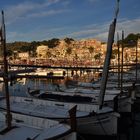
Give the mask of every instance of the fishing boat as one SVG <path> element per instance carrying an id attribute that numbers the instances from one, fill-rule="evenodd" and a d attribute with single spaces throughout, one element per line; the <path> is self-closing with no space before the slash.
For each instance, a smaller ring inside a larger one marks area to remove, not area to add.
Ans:
<path id="1" fill-rule="evenodd" d="M 112 136 L 117 135 L 118 124 L 118 120 L 119 114 L 112 109 L 112 108 L 104 106 L 103 104 L 105 87 L 107 79 L 108 65 L 109 65 L 112 47 L 114 36 L 117 17 L 119 0 L 117 2 L 117 9 L 114 20 L 113 21 L 110 26 L 108 40 L 107 54 L 104 67 L 100 93 L 99 96 L 98 100 L 99 100 L 97 105 L 83 104 L 82 102 L 81 104 L 77 103 L 72 103 L 70 104 L 65 102 L 61 105 L 60 102 L 52 101 L 48 101 L 36 99 L 20 97 L 10 97 L 10 100 L 11 112 L 29 115 L 36 117 L 39 117 L 44 118 L 44 117 L 55 120 L 60 121 L 60 122 L 69 120 L 69 118 L 66 112 L 73 106 L 77 105 L 76 117 L 77 123 L 77 131 L 80 133 L 96 135 L 107 135 Z M 6 105 L 3 98 L 0 102 L 1 102 L 1 109 L 6 109 Z M 82 112 L 82 113 L 79 112 L 83 111 Z"/>
<path id="2" fill-rule="evenodd" d="M 26 140 L 24 139 L 33 140 L 31 139 L 42 140 L 46 139 L 48 140 L 52 139 L 57 140 L 64 140 L 62 139 L 71 140 L 75 140 L 77 139 L 76 132 L 72 131 L 70 125 L 62 123 L 60 123 L 57 121 L 52 120 L 48 119 L 41 118 L 30 116 L 25 115 L 17 113 L 12 113 L 12 125 L 10 129 L 7 129 L 6 126 L 5 121 L 5 117 L 6 113 L 2 111 L 0 113 L 0 119 L 1 117 L 0 124 L 0 139 L 3 140 L 11 140 L 11 138 L 15 140 Z"/>
<path id="3" fill-rule="evenodd" d="M 81 88 L 78 87 L 74 88 L 66 89 L 63 91 L 42 91 L 38 89 L 36 90 L 28 90 L 28 96 L 45 100 L 50 100 L 55 101 L 66 102 L 73 103 L 71 102 L 78 103 L 83 103 L 87 104 L 96 105 L 98 104 L 98 100 L 100 91 L 99 89 L 91 89 L 80 87 Z M 115 101 L 113 100 L 117 99 L 118 100 L 117 105 L 118 103 L 118 112 L 130 112 L 132 111 L 132 107 L 133 101 L 130 95 L 131 94 L 127 92 L 129 91 L 124 91 L 122 94 L 121 91 L 116 89 L 111 89 L 113 90 L 106 90 L 105 96 L 104 99 L 104 105 L 109 107 L 114 108 L 115 104 Z"/>
<path id="4" fill-rule="evenodd" d="M 76 103 L 77 102 L 81 101 L 81 103 L 86 103 L 84 102 L 99 104 L 99 108 L 101 108 L 107 103 L 111 101 L 111 106 L 117 105 L 113 104 L 114 103 L 114 99 L 118 98 L 117 99 L 122 103 L 118 103 L 122 108 L 119 109 L 122 111 L 130 111 L 131 113 L 131 98 L 128 97 L 123 94 L 124 95 L 120 95 L 120 91 L 115 95 L 116 94 L 110 95 L 106 94 L 107 92 L 106 90 L 108 78 L 109 69 L 110 61 L 112 53 L 112 47 L 114 39 L 115 30 L 117 19 L 117 17 L 119 9 L 119 0 L 117 0 L 117 7 L 115 13 L 115 17 L 113 21 L 110 26 L 109 30 L 107 46 L 107 50 L 104 65 L 101 79 L 100 86 L 100 91 L 99 89 L 98 94 L 88 94 L 88 95 L 85 93 L 83 94 L 75 92 L 69 94 L 69 95 L 65 92 L 53 92 L 45 94 L 42 94 L 38 96 L 42 98 L 44 98 L 44 96 L 48 96 L 49 100 L 51 98 L 53 100 L 61 100 L 61 99 L 67 102 L 68 101 L 72 101 L 73 103 L 74 99 Z M 125 103 L 127 104 L 123 105 L 122 105 L 124 101 L 123 102 L 124 98 L 126 100 Z M 128 108 L 124 109 L 125 105 L 128 105 L 129 109 Z M 112 93 L 116 91 L 114 88 L 111 92 L 113 92 Z M 37 94 L 34 92 L 32 92 L 33 95 Z"/>
<path id="5" fill-rule="evenodd" d="M 76 105 L 77 107 L 76 115 L 77 125 L 77 132 L 86 134 L 97 135 L 117 135 L 117 125 L 119 114 L 113 111 L 113 109 L 106 107 L 100 110 L 98 108 L 98 104 L 97 106 L 95 105 L 93 106 L 89 104 L 83 104 L 71 103 L 52 101 L 47 101 L 33 98 L 25 97 L 19 97 L 11 96 L 10 99 L 11 112 L 16 113 L 33 116 L 35 117 L 51 119 L 56 120 L 60 122 L 65 122 L 69 121 L 70 117 L 69 118 L 68 112 L 72 107 Z M 6 108 L 5 100 L 4 98 L 0 100 L 0 109 L 5 110 Z"/>
<path id="6" fill-rule="evenodd" d="M 4 70 L 3 79 L 5 88 L 5 110 L 1 110 L 0 115 L 0 139 L 3 140 L 12 140 L 10 139 L 19 140 L 34 140 L 34 139 L 38 140 L 42 140 L 46 139 L 51 140 L 51 139 L 58 140 L 65 140 L 63 139 L 70 140 L 76 140 L 76 130 L 73 126 L 72 128 L 72 124 L 71 122 L 71 127 L 67 124 L 61 124 L 57 121 L 46 119 L 30 116 L 25 115 L 23 114 L 11 112 L 10 107 L 9 93 L 8 82 L 8 65 L 7 61 L 6 44 L 5 24 L 4 21 L 4 13 L 2 10 L 2 26 L 0 29 L 1 44 L 3 48 L 4 62 Z M 75 113 L 74 115 L 73 110 L 69 110 L 70 114 L 71 117 L 75 118 Z M 4 98 L 2 96 L 0 99 L 1 102 Z"/>

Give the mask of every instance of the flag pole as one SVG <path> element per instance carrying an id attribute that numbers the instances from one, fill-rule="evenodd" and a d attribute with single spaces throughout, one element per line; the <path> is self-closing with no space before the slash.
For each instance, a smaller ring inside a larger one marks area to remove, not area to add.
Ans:
<path id="1" fill-rule="evenodd" d="M 10 129 L 11 127 L 12 116 L 10 110 L 10 102 L 9 95 L 8 80 L 8 67 L 7 56 L 6 45 L 6 41 L 5 26 L 4 17 L 4 13 L 3 11 L 1 12 L 2 16 L 2 29 L 1 42 L 3 49 L 3 55 L 4 69 L 4 73 L 3 77 L 4 81 L 5 88 L 4 86 L 5 90 L 6 102 L 6 108 L 7 106 L 6 110 L 7 112 L 6 116 L 6 120 L 7 128 Z"/>

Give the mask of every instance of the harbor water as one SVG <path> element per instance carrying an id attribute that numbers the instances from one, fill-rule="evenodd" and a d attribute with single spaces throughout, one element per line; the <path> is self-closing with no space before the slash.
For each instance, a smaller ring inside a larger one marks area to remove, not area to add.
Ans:
<path id="1" fill-rule="evenodd" d="M 77 134 L 78 140 L 101 140 L 105 138 L 106 138 L 109 140 L 139 140 L 140 138 L 140 132 L 139 134 L 140 126 L 140 101 L 138 101 L 135 105 L 134 107 L 133 120 L 132 122 L 129 117 L 125 116 L 120 119 L 118 130 L 118 135 L 113 137 L 103 136 L 92 136 L 80 134 Z M 64 82 L 60 80 L 54 81 L 39 79 L 26 79 L 22 78 L 24 79 L 19 79 L 16 81 L 12 81 L 12 83 L 9 83 L 9 94 L 13 96 L 29 96 L 28 93 L 28 88 L 33 89 L 41 89 L 42 91 L 49 90 L 56 90 L 57 86 L 57 83 L 62 83 Z M 4 94 L 3 87 L 3 83 L 0 83 L 0 95 L 3 96 Z"/>

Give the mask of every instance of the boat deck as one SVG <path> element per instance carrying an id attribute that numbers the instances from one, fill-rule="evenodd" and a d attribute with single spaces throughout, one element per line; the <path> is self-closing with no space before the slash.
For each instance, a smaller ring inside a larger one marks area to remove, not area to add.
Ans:
<path id="1" fill-rule="evenodd" d="M 39 117 L 46 118 L 69 118 L 69 109 L 66 109 L 63 107 L 45 105 L 41 104 L 41 100 L 40 103 L 34 102 L 33 101 L 35 100 L 30 100 L 30 98 L 27 100 L 23 98 L 15 98 L 18 99 L 22 99 L 20 100 L 14 100 L 14 98 L 10 98 L 13 100 L 10 101 L 11 111 L 20 113 L 22 114 L 26 114 Z M 84 117 L 89 115 L 89 112 L 79 111 L 77 111 L 76 114 L 77 117 Z M 6 108 L 6 104 L 5 99 L 4 99 L 0 101 L 0 107 L 1 109 L 5 109 Z"/>

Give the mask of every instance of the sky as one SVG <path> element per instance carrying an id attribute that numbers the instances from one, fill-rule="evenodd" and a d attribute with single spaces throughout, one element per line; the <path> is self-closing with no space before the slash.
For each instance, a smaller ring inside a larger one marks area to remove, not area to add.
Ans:
<path id="1" fill-rule="evenodd" d="M 77 40 L 81 39 L 90 38 L 94 38 L 101 41 L 107 41 L 109 26 L 114 19 L 116 2 L 118 0 L 0 0 L 0 10 L 4 10 L 6 29 L 6 38 L 7 42 L 22 41 L 29 41 L 27 42 L 35 41 L 39 41 L 48 40 L 53 38 L 57 38 L 62 39 L 66 37 L 69 37 Z M 116 29 L 116 33 L 118 32 L 120 36 L 123 29 L 126 36 L 131 33 L 140 33 L 140 12 L 139 8 L 140 4 L 140 0 L 120 0 L 119 12 L 117 22 Z M 1 24 L 1 17 L 0 22 Z"/>

